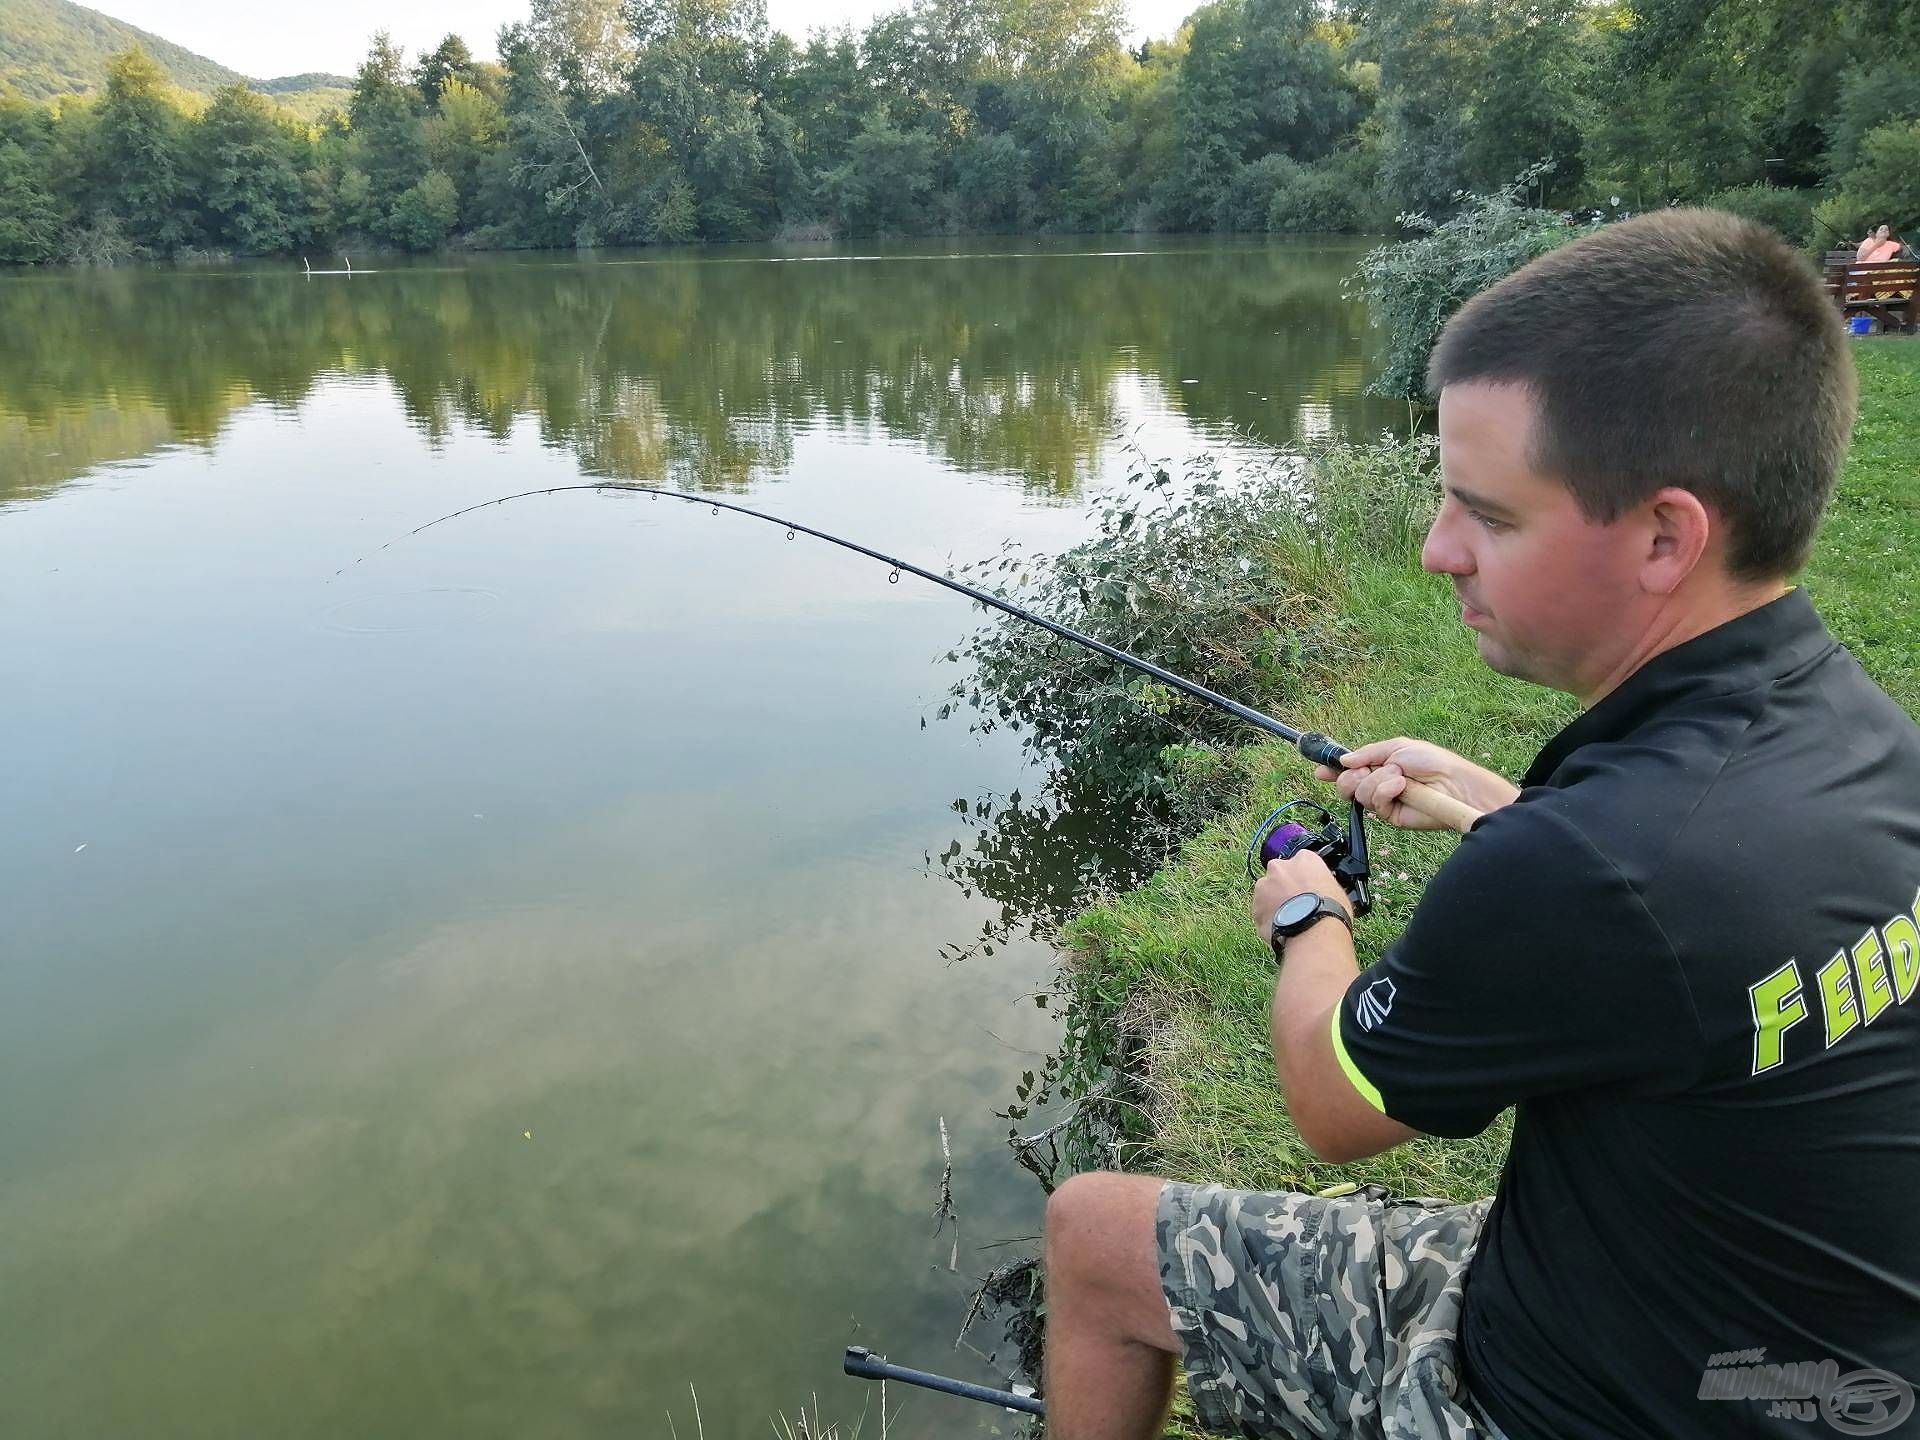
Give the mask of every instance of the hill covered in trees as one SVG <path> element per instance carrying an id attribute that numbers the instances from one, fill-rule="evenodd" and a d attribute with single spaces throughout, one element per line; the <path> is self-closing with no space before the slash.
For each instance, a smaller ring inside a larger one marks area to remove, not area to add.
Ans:
<path id="1" fill-rule="evenodd" d="M 97 104 L 0 104 L 0 259 L 112 259 L 201 248 L 256 254 L 339 247 L 534 247 L 753 239 L 779 235 L 1135 229 L 1308 232 L 1384 230 L 1402 213 L 1449 214 L 1463 191 L 1497 189 L 1533 166 L 1529 199 L 1548 208 L 1634 209 L 1704 200 L 1765 218 L 1797 241 L 1857 236 L 1867 221 L 1920 222 L 1920 0 L 1209 0 L 1172 37 L 1127 48 L 1120 0 L 911 0 L 865 27 L 817 31 L 802 42 L 768 28 L 763 0 L 533 0 L 529 18 L 500 32 L 500 64 L 476 63 L 459 36 L 412 60 L 377 34 L 341 112 L 318 125 L 300 123 L 255 93 L 229 85 L 200 114 L 178 103 L 165 69 L 142 53 L 119 56 Z"/>
<path id="2" fill-rule="evenodd" d="M 343 104 L 350 80 L 318 72 L 258 82 L 142 29 L 67 0 L 0 0 L 0 84 L 31 100 L 49 100 L 61 95 L 102 90 L 112 56 L 139 47 L 164 67 L 173 84 L 190 93 L 209 95 L 225 85 L 245 84 L 317 119 L 321 106 Z"/>

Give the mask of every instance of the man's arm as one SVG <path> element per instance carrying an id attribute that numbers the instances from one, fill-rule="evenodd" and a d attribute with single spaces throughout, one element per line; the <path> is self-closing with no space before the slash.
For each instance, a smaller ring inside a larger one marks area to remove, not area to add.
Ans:
<path id="1" fill-rule="evenodd" d="M 1336 1044 L 1339 1005 L 1358 971 L 1350 930 L 1328 919 L 1288 941 L 1273 996 L 1271 1032 L 1276 1071 L 1292 1119 L 1304 1142 L 1322 1159 L 1338 1163 L 1372 1156 L 1421 1133 L 1385 1115 L 1378 1091 L 1342 1055 Z M 1485 813 L 1512 803 L 1519 790 L 1502 777 L 1432 743 L 1400 737 L 1358 747 L 1342 758 L 1340 773 L 1322 767 L 1319 778 L 1338 782 L 1341 794 L 1393 824 L 1409 828 L 1444 828 L 1447 824 L 1400 800 L 1408 779 L 1418 780 Z M 1275 909 L 1290 896 L 1309 890 L 1346 902 L 1343 891 L 1318 855 L 1306 853 L 1274 862 L 1256 887 L 1253 906 L 1255 928 L 1267 938 Z"/>
<path id="2" fill-rule="evenodd" d="M 1272 1003 L 1271 1034 L 1276 1071 L 1292 1120 L 1303 1141 L 1321 1159 L 1337 1163 L 1375 1155 L 1418 1133 L 1386 1116 L 1341 1064 L 1332 1040 L 1337 1008 L 1357 972 L 1351 931 L 1330 917 L 1287 941 Z M 1289 859 L 1272 861 L 1254 890 L 1253 913 L 1256 930 L 1268 936 L 1274 911 L 1288 898 L 1305 890 L 1328 896 L 1349 909 L 1341 888 L 1320 856 L 1306 851 Z"/>

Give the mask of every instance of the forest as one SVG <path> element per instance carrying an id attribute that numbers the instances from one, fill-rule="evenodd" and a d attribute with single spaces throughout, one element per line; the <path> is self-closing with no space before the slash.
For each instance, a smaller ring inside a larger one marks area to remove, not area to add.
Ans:
<path id="1" fill-rule="evenodd" d="M 1470 195 L 1520 186 L 1518 199 L 1548 211 L 1620 214 L 1675 203 L 1711 203 L 1762 219 L 1813 249 L 1854 242 L 1869 224 L 1920 222 L 1920 0 L 1211 0 L 1168 37 L 1129 46 L 1118 0 L 913 0 L 864 27 L 820 30 L 799 41 L 768 26 L 763 0 L 534 0 L 529 17 L 498 34 L 498 60 L 478 60 L 457 34 L 415 57 L 375 34 L 343 108 L 309 122 L 241 84 L 193 96 L 141 49 L 115 56 L 103 91 L 42 101 L 0 92 L 0 261 L 106 264 L 149 258 L 602 246 L 918 234 L 1138 232 L 1382 233 L 1409 215 L 1445 219 Z"/>

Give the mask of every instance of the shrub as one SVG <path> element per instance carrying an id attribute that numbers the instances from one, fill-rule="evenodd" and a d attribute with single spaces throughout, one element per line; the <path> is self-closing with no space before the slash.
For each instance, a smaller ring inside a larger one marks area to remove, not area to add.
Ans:
<path id="1" fill-rule="evenodd" d="M 1296 174 L 1273 192 L 1266 220 L 1266 229 L 1276 233 L 1353 233 L 1367 229 L 1371 211 L 1370 186 L 1355 166 L 1334 158 L 1309 167 L 1296 167 Z"/>
<path id="2" fill-rule="evenodd" d="M 133 261 L 142 253 L 126 234 L 117 216 L 106 211 L 95 214 L 88 222 L 67 231 L 62 241 L 59 258 L 72 265 L 109 267 Z"/>
<path id="3" fill-rule="evenodd" d="M 972 136 L 956 152 L 956 197 L 965 221 L 972 226 L 996 230 L 1016 228 L 1028 207 L 1030 158 L 1011 135 L 1000 133 Z"/>
<path id="4" fill-rule="evenodd" d="M 1560 213 L 1524 207 L 1518 198 L 1540 173 L 1535 166 L 1505 189 L 1491 194 L 1468 194 L 1459 214 L 1439 225 L 1422 215 L 1402 215 L 1401 224 L 1422 233 L 1415 240 L 1378 246 L 1364 257 L 1348 288 L 1370 301 L 1372 323 L 1386 327 L 1388 343 L 1383 371 L 1369 387 L 1374 393 L 1413 400 L 1426 400 L 1425 371 L 1430 352 L 1448 318 L 1468 300 L 1533 259 L 1596 227 L 1571 225 Z"/>
<path id="5" fill-rule="evenodd" d="M 775 244 L 818 244 L 832 242 L 835 238 L 835 233 L 831 225 L 821 219 L 793 218 L 783 222 L 772 238 Z"/>
<path id="6" fill-rule="evenodd" d="M 1285 155 L 1274 153 L 1243 166 L 1236 172 L 1218 199 L 1215 211 L 1215 229 L 1231 232 L 1259 232 L 1268 229 L 1268 216 L 1275 197 L 1281 191 L 1295 184 L 1304 167 Z"/>
<path id="7" fill-rule="evenodd" d="M 1722 190 L 1708 197 L 1703 204 L 1770 226 L 1794 246 L 1805 246 L 1812 240 L 1816 229 L 1813 217 L 1816 193 L 1809 191 L 1755 184 Z"/>
<path id="8" fill-rule="evenodd" d="M 1232 476 L 1203 456 L 1181 481 L 1138 455 L 1125 486 L 1093 502 L 1094 537 L 1057 556 L 1030 556 L 1013 543 L 957 573 L 1061 623 L 1250 705 L 1284 705 L 1300 684 L 1317 684 L 1337 668 L 1344 651 L 1338 597 L 1355 557 L 1400 554 L 1417 545 L 1434 503 L 1433 441 L 1424 439 L 1359 447 L 1332 445 L 1275 459 Z M 1011 616 L 977 632 L 947 658 L 967 663 L 974 677 L 953 686 L 940 718 L 971 706 L 975 729 L 1015 728 L 1029 752 L 1057 762 L 1068 783 L 1123 797 L 1164 798 L 1179 791 L 1166 767 L 1192 764 L 1191 748 L 1251 738 L 1247 722 Z"/>
<path id="9" fill-rule="evenodd" d="M 646 236 L 653 244 L 689 244 L 698 238 L 699 218 L 695 192 L 688 180 L 676 174 L 659 188 L 646 222 Z"/>
<path id="10" fill-rule="evenodd" d="M 393 205 L 387 226 L 389 238 L 406 249 L 417 251 L 431 250 L 442 244 L 458 219 L 458 194 L 453 181 L 441 171 L 430 171 L 418 182 L 402 192 Z"/>

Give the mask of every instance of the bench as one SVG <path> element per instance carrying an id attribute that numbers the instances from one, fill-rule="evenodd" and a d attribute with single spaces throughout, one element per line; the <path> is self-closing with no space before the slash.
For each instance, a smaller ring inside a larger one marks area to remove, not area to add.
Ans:
<path id="1" fill-rule="evenodd" d="M 1836 264 L 1826 270 L 1827 289 L 1845 316 L 1861 313 L 1874 315 L 1886 329 L 1911 330 L 1915 328 L 1915 297 L 1920 291 L 1920 262 L 1897 259 L 1870 263 Z"/>

